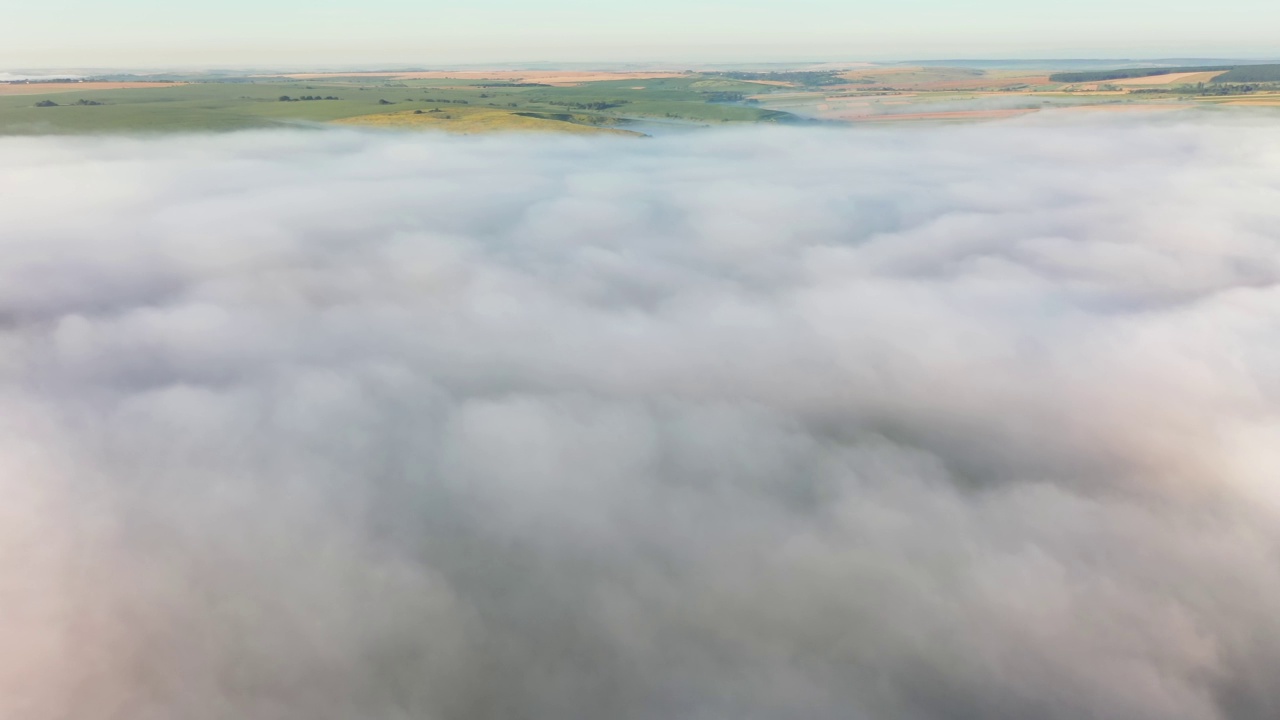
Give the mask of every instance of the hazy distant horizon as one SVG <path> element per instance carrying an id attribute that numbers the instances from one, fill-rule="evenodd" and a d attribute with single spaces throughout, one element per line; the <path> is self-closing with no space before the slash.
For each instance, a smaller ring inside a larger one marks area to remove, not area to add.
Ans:
<path id="1" fill-rule="evenodd" d="M 1271 55 L 1242 53 L 1228 56 L 1190 55 L 1133 56 L 1025 57 L 1006 56 L 933 58 L 919 57 L 889 58 L 813 58 L 782 60 L 756 60 L 746 59 L 715 61 L 673 60 L 592 61 L 588 60 L 528 60 L 453 62 L 368 61 L 364 62 L 218 63 L 128 65 L 89 64 L 75 65 L 0 65 L 0 83 L 25 77 L 72 78 L 95 73 L 160 72 L 316 72 L 349 71 L 353 72 L 447 70 L 469 71 L 482 70 L 526 70 L 543 69 L 566 70 L 621 70 L 746 69 L 752 68 L 773 69 L 825 66 L 948 64 L 979 66 L 1005 64 L 1058 69 L 1071 64 L 1100 66 L 1214 64 L 1259 64 L 1280 63 L 1280 52 Z"/>
<path id="2" fill-rule="evenodd" d="M 1238 0 L 1209 12 L 1189 0 L 1170 0 L 1158 6 L 1090 0 L 1036 4 L 1033 12 L 1011 0 L 980 0 L 960 6 L 938 0 L 871 0 L 854 5 L 833 0 L 804 0 L 783 4 L 762 0 L 681 3 L 670 0 L 624 5 L 564 0 L 523 3 L 512 0 L 478 0 L 463 7 L 381 0 L 370 0 L 357 7 L 331 0 L 307 3 L 285 0 L 267 4 L 230 0 L 213 7 L 200 4 L 161 5 L 150 0 L 121 0 L 111 4 L 70 0 L 56 4 L 23 3 L 7 10 L 0 28 L 0 67 L 147 66 L 410 63 L 806 61 L 811 58 L 859 58 L 873 61 L 967 57 L 1247 57 L 1280 55 L 1280 42 L 1272 29 L 1280 25 L 1280 6 L 1268 0 Z"/>

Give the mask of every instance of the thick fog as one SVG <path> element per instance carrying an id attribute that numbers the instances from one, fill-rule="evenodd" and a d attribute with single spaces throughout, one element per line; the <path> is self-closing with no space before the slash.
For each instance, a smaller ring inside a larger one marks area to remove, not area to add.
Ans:
<path id="1" fill-rule="evenodd" d="M 31 720 L 776 720 L 1208 720 L 1280 718 L 1280 138 L 1274 116 L 1046 117 L 962 128 L 712 131 L 649 140 L 447 136 L 306 131 L 150 138 L 0 139 L 0 718 Z"/>

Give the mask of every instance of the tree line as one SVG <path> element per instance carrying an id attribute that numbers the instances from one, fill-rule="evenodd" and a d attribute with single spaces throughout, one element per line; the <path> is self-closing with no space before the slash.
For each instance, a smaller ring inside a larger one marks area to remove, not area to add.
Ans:
<path id="1" fill-rule="evenodd" d="M 1149 77 L 1179 73 L 1219 71 L 1231 70 L 1233 66 L 1200 66 L 1198 67 L 1141 68 L 1122 69 L 1103 71 L 1085 71 L 1054 73 L 1049 75 L 1049 81 L 1054 82 L 1070 83 L 1091 82 L 1104 82 L 1110 80 Z"/>
<path id="2" fill-rule="evenodd" d="M 842 84 L 848 84 L 849 80 L 832 71 L 786 71 L 764 72 L 732 71 L 716 72 L 707 75 L 747 81 L 774 81 L 792 83 L 808 86 L 818 86 Z"/>

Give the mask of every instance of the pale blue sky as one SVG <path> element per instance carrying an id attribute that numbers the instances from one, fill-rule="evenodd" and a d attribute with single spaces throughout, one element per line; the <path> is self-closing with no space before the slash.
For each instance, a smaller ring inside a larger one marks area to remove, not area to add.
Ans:
<path id="1" fill-rule="evenodd" d="M 1280 56 L 1280 0 L 1084 0 L 1032 2 L 1017 0 L 845 0 L 654 0 L 626 3 L 591 0 L 472 0 L 465 2 L 390 0 L 236 0 L 176 3 L 159 0 L 11 0 L 0 12 L 0 69 L 30 67 L 389 63 L 452 63 L 546 61 L 894 59 L 962 57 Z"/>

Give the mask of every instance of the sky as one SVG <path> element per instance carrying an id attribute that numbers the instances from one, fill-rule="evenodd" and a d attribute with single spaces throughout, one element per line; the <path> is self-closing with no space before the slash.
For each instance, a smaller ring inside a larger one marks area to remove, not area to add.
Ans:
<path id="1" fill-rule="evenodd" d="M 465 3 L 403 0 L 287 0 L 172 3 L 158 0 L 63 0 L 32 2 L 7 3 L 0 26 L 0 70 L 25 68 L 376 64 L 535 62 L 721 62 L 1012 57 L 1061 57 L 1280 56 L 1274 28 L 1280 26 L 1280 5 L 1270 0 L 1225 0 L 1210 7 L 1197 0 L 1055 0 L 1031 3 L 1020 0 L 861 0 L 791 0 L 600 2 L 585 0 L 477 0 Z"/>
<path id="2" fill-rule="evenodd" d="M 449 135 L 291 129 L 210 135 L 0 138 L 0 619 L 0 717 L 28 720 L 392 720 L 397 718 L 951 720 L 1273 720 L 1280 715 L 1280 447 L 1280 221 L 1280 138 L 1272 115 L 1051 113 L 983 125 L 855 129 L 756 127 L 649 138 Z"/>

